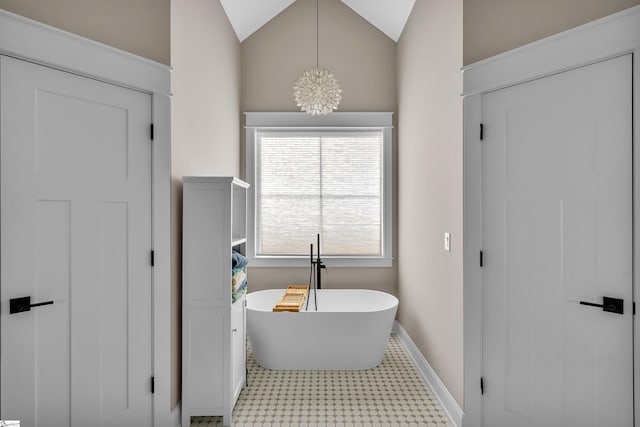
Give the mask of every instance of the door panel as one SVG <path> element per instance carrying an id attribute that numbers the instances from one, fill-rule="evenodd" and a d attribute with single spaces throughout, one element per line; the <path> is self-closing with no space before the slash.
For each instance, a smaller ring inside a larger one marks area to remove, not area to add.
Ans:
<path id="1" fill-rule="evenodd" d="M 15 347 L 17 355 L 24 354 L 22 350 L 30 347 L 33 342 L 46 351 L 34 351 L 35 365 L 33 388 L 36 395 L 36 413 L 45 418 L 33 425 L 46 424 L 45 419 L 57 420 L 60 425 L 71 424 L 69 412 L 59 409 L 71 407 L 69 376 L 70 368 L 70 318 L 68 286 L 70 282 L 71 254 L 70 228 L 71 212 L 71 201 L 43 201 L 35 201 L 36 210 L 35 243 L 36 248 L 33 298 L 35 302 L 50 300 L 54 300 L 54 306 L 45 306 L 24 314 L 20 322 L 29 322 L 28 317 L 33 317 L 33 340 Z M 23 372 L 20 359 L 3 364 L 3 384 L 7 369 L 11 372 Z M 7 330 L 2 329 L 2 345 L 12 346 L 11 338 L 15 334 Z M 3 385 L 3 415 L 6 407 L 10 414 L 14 404 L 11 399 L 4 399 L 5 389 Z M 12 321 L 17 320 L 17 313 L 6 320 L 7 329 L 12 326 Z M 13 383 L 17 386 L 25 380 L 16 378 Z M 29 396 L 24 396 L 20 400 L 27 403 L 31 400 Z M 25 330 L 25 338 L 29 338 L 30 330 Z M 23 330 L 16 325 L 17 331 Z M 3 281 L 0 286 L 7 283 Z"/>
<path id="2" fill-rule="evenodd" d="M 483 98 L 485 137 L 483 144 L 483 249 L 486 261 L 483 270 L 483 375 L 485 380 L 484 425 L 493 427 L 508 426 L 629 426 L 633 424 L 632 291 L 632 171 L 631 54 L 487 94 Z M 608 313 L 597 308 L 580 305 L 579 301 L 602 302 L 602 295 L 624 299 L 624 315 Z"/>
<path id="3" fill-rule="evenodd" d="M 1 341 L 1 419 L 21 419 L 26 426 L 82 426 L 151 425 L 151 268 L 149 262 L 151 243 L 151 144 L 148 132 L 151 115 L 151 98 L 145 94 L 7 57 L 1 57 L 1 237 L 0 257 Z M 35 308 L 23 313 L 9 314 L 9 298 L 32 296 L 32 302 L 53 300 L 54 304 Z"/>
<path id="4" fill-rule="evenodd" d="M 245 310 L 244 308 L 245 300 L 243 296 L 240 300 L 233 304 L 231 312 L 231 323 L 232 331 L 231 335 L 232 355 L 231 359 L 233 396 L 235 398 L 240 392 L 244 384 L 242 379 L 245 374 L 245 363 L 246 359 L 245 352 Z M 234 400 L 231 405 L 233 408 Z"/>

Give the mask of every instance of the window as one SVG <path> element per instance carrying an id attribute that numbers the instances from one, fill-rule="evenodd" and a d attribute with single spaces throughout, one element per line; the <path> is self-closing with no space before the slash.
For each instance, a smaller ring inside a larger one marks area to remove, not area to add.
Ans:
<path id="1" fill-rule="evenodd" d="M 302 113 L 247 113 L 247 176 L 250 183 L 249 230 L 248 254 L 253 266 L 307 266 L 311 243 L 316 243 L 316 235 L 320 232 L 322 256 L 329 266 L 391 266 L 391 113 L 335 113 L 322 117 L 315 117 Z"/>

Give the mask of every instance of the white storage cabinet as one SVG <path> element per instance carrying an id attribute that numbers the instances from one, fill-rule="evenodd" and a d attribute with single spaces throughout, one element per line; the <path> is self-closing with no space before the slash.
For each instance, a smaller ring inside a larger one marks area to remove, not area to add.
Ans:
<path id="1" fill-rule="evenodd" d="M 223 424 L 230 427 L 232 410 L 241 390 L 246 383 L 245 308 L 245 295 L 232 304 L 231 280 L 232 276 L 232 248 L 246 256 L 246 213 L 248 184 L 236 178 L 228 177 L 183 177 L 183 253 L 182 306 L 182 427 L 190 426 L 190 416 L 223 416 Z"/>

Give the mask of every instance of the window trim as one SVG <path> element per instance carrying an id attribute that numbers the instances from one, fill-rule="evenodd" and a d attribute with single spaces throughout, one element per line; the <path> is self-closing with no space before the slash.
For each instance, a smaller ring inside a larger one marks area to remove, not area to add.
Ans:
<path id="1" fill-rule="evenodd" d="M 247 244 L 247 254 L 252 267 L 307 267 L 309 263 L 308 255 L 300 256 L 256 256 L 256 166 L 256 136 L 259 131 L 265 130 L 344 131 L 354 130 L 363 131 L 371 130 L 383 132 L 383 223 L 382 256 L 321 256 L 328 267 L 392 267 L 393 212 L 392 137 L 392 112 L 337 112 L 322 116 L 314 116 L 301 112 L 245 112 L 246 147 L 246 177 L 250 185 L 247 212 L 248 239 Z"/>

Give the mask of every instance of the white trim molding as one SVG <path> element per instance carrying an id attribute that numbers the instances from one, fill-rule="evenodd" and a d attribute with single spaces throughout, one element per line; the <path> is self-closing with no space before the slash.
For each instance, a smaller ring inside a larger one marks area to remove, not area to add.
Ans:
<path id="1" fill-rule="evenodd" d="M 463 414 L 462 410 L 444 384 L 439 378 L 434 370 L 420 351 L 406 331 L 397 320 L 393 326 L 392 332 L 396 334 L 399 340 L 406 350 L 416 367 L 422 375 L 424 379 L 434 393 L 444 410 L 448 415 L 454 426 L 459 427 L 461 426 Z"/>
<path id="2" fill-rule="evenodd" d="M 143 91 L 167 95 L 170 93 L 170 67 L 116 48 L 76 35 L 0 9 L 0 51 L 4 54 L 81 75 Z"/>
<path id="3" fill-rule="evenodd" d="M 170 277 L 170 67 L 150 60 L 5 11 L 0 8 L 0 54 L 13 57 L 150 94 L 152 99 L 152 122 L 154 126 L 154 136 L 152 156 L 152 216 L 153 248 L 155 255 L 155 265 L 153 269 L 153 294 L 152 298 L 153 314 L 153 374 L 155 378 L 155 391 L 153 395 L 153 426 L 175 427 L 175 412 L 171 407 L 171 371 L 170 312 L 171 302 Z"/>
<path id="4" fill-rule="evenodd" d="M 465 96 L 483 93 L 528 81 L 620 55 L 632 52 L 637 49 L 640 36 L 640 5 L 631 8 L 509 51 L 469 65 L 463 68 L 464 76 L 463 86 Z"/>
<path id="5" fill-rule="evenodd" d="M 506 52 L 464 67 L 463 87 L 465 96 L 484 93 L 535 79 L 635 51 L 638 47 L 640 36 L 640 5 L 583 25 Z"/>
<path id="6" fill-rule="evenodd" d="M 306 127 L 316 128 L 337 127 L 341 128 L 348 127 L 360 128 L 365 127 L 385 127 L 392 128 L 392 112 L 336 112 L 326 115 L 315 116 L 302 112 L 245 112 L 246 128 L 280 128 L 294 126 L 297 128 Z"/>
<path id="7" fill-rule="evenodd" d="M 173 410 L 171 413 L 171 422 L 167 425 L 174 427 L 181 427 L 181 401 Z"/>
<path id="8" fill-rule="evenodd" d="M 463 274 L 464 310 L 464 410 L 463 427 L 483 426 L 482 399 L 480 391 L 480 379 L 482 375 L 482 272 L 478 262 L 482 244 L 482 150 L 480 140 L 480 126 L 483 117 L 482 100 L 486 93 L 630 53 L 633 53 L 633 94 L 634 152 L 633 167 L 635 172 L 633 189 L 634 225 L 640 224 L 640 172 L 640 139 L 638 130 L 640 126 L 640 5 L 476 63 L 463 68 L 464 76 L 464 197 L 463 232 L 465 237 Z M 634 226 L 634 277 L 633 284 L 634 296 L 640 291 L 638 276 L 640 269 L 640 227 Z M 634 366 L 640 366 L 640 321 L 634 316 Z M 640 369 L 634 369 L 634 396 L 640 396 Z M 634 401 L 636 415 L 640 413 L 640 398 Z"/>

